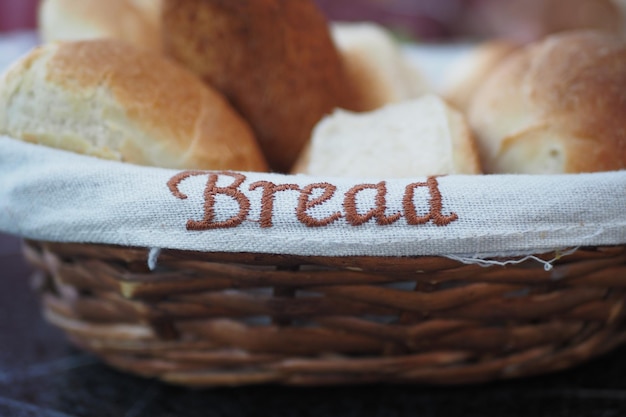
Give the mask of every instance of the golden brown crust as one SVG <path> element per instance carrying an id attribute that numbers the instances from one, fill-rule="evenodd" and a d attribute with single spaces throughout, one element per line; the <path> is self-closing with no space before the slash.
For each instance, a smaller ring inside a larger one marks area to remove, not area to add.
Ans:
<path id="1" fill-rule="evenodd" d="M 552 141 L 563 145 L 565 151 L 564 172 L 598 171 L 626 169 L 626 62 L 626 43 L 620 38 L 594 32 L 574 32 L 552 36 L 539 43 L 531 45 L 516 53 L 495 71 L 478 93 L 470 109 L 470 122 L 478 134 L 482 155 L 487 169 L 506 172 L 506 166 L 499 166 L 498 158 L 506 145 L 510 158 L 512 150 L 510 138 L 515 137 L 515 142 L 521 146 L 525 133 L 530 140 L 536 141 L 539 134 L 545 138 L 544 143 Z"/>
<path id="2" fill-rule="evenodd" d="M 250 122 L 273 169 L 287 172 L 309 137 L 314 125 L 325 115 L 337 107 L 353 107 L 339 57 L 331 39 L 326 20 L 310 0 L 165 0 L 163 16 L 163 31 L 166 53 L 200 75 L 205 81 L 225 94 L 246 119 Z"/>
<path id="3" fill-rule="evenodd" d="M 535 53 L 537 57 L 528 78 L 527 84 L 534 87 L 530 93 L 534 98 L 533 102 L 553 118 L 564 129 L 569 129 L 574 135 L 584 138 L 602 138 L 605 143 L 610 142 L 613 149 L 604 157 L 614 159 L 614 164 L 623 159 L 621 168 L 626 168 L 626 122 L 623 117 L 626 113 L 626 43 L 620 39 L 597 34 L 588 33 L 551 38 Z M 613 152 L 621 150 L 619 157 Z"/>
<path id="4" fill-rule="evenodd" d="M 108 130 L 113 123 L 116 130 L 105 131 L 105 146 L 113 146 L 112 140 L 120 141 L 117 146 L 123 160 L 139 164 L 165 166 L 175 168 L 226 169 L 261 171 L 266 169 L 265 161 L 249 127 L 220 94 L 205 85 L 191 73 L 157 54 L 136 49 L 125 43 L 114 40 L 93 40 L 44 46 L 27 57 L 12 72 L 8 84 L 13 80 L 23 83 L 21 101 L 28 100 L 26 89 L 33 85 L 33 78 L 43 83 L 46 91 L 45 99 L 53 105 L 69 108 L 76 107 L 76 112 L 63 115 L 68 118 L 67 124 L 74 124 L 84 129 L 87 122 L 84 114 L 95 118 Z M 55 135 L 43 127 L 47 120 L 43 116 L 40 121 L 34 121 L 36 134 L 23 129 L 32 129 L 33 120 L 25 120 L 22 126 L 9 127 L 7 134 L 18 136 Z M 9 93 L 0 92 L 9 110 L 20 101 Z M 46 59 L 43 73 L 29 72 L 30 67 L 42 58 Z M 42 98 L 43 88 L 38 88 L 33 99 Z M 38 112 L 45 114 L 45 109 L 39 108 Z M 92 108 L 91 112 L 85 113 L 87 107 Z"/>

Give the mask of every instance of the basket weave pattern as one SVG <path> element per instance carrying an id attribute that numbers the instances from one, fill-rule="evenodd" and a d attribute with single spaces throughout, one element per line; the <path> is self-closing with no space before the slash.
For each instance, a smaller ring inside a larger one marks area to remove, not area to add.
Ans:
<path id="1" fill-rule="evenodd" d="M 535 260 L 507 266 L 480 267 L 438 257 L 391 258 L 375 257 L 310 257 L 258 254 L 203 253 L 182 251 L 162 251 L 155 272 L 147 269 L 148 250 L 98 245 L 57 244 L 28 241 L 23 248 L 27 259 L 43 272 L 38 281 L 47 320 L 63 329 L 75 344 L 98 355 L 114 367 L 172 383 L 193 386 L 215 386 L 269 383 L 304 385 L 381 382 L 455 384 L 519 377 L 567 368 L 611 349 L 626 340 L 624 309 L 626 286 L 626 246 L 581 249 L 558 260 L 550 272 Z"/>

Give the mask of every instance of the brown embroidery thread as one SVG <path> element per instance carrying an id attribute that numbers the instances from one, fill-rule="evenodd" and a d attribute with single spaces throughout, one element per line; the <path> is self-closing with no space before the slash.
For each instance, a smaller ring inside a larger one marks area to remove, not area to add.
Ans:
<path id="1" fill-rule="evenodd" d="M 272 219 L 275 196 L 276 192 L 291 190 L 300 191 L 300 187 L 296 184 L 285 184 L 277 185 L 268 181 L 259 181 L 250 185 L 249 190 L 253 191 L 259 188 L 263 188 L 263 192 L 261 200 L 261 213 L 260 224 L 262 228 L 269 228 L 273 226 Z"/>
<path id="2" fill-rule="evenodd" d="M 408 225 L 419 225 L 427 223 L 431 220 L 438 226 L 446 226 L 458 219 L 458 215 L 452 211 L 448 217 L 442 214 L 443 206 L 442 197 L 436 177 L 429 177 L 426 182 L 418 182 L 407 185 L 403 200 L 403 208 Z M 417 215 L 414 200 L 415 190 L 420 187 L 428 187 L 431 198 L 429 202 L 430 211 L 427 215 L 421 216 Z"/>
<path id="3" fill-rule="evenodd" d="M 197 231 L 212 229 L 236 227 L 246 220 L 250 211 L 250 200 L 238 189 L 247 178 L 243 174 L 227 171 L 218 172 L 198 171 L 184 171 L 171 178 L 167 184 L 170 191 L 176 198 L 183 200 L 189 197 L 179 190 L 180 184 L 189 177 L 195 176 L 208 175 L 208 180 L 204 192 L 204 216 L 201 221 L 189 220 L 186 229 Z M 336 212 L 323 219 L 317 219 L 309 215 L 307 211 L 331 199 L 337 190 L 336 186 L 327 182 L 308 185 L 302 189 L 296 184 L 277 184 L 267 181 L 259 181 L 250 185 L 249 190 L 263 189 L 261 201 L 261 216 L 260 223 L 262 228 L 269 228 L 273 226 L 272 220 L 275 196 L 277 192 L 291 190 L 300 192 L 296 213 L 299 221 L 309 227 L 320 227 L 329 225 L 344 216 L 341 212 Z M 442 214 L 443 206 L 442 197 L 436 177 L 429 177 L 426 182 L 416 182 L 406 186 L 402 203 L 405 217 L 409 225 L 422 225 L 431 221 L 438 226 L 446 226 L 460 218 L 454 211 L 447 215 Z M 376 184 L 358 184 L 345 193 L 343 205 L 347 222 L 353 226 L 360 226 L 375 217 L 378 225 L 389 225 L 402 218 L 402 212 L 389 216 L 385 215 L 387 189 L 385 181 Z M 215 222 L 215 198 L 219 194 L 231 197 L 239 206 L 239 212 L 227 220 Z M 375 207 L 364 214 L 358 214 L 356 200 L 358 193 L 367 189 L 376 189 Z M 414 201 L 416 188 L 427 187 L 430 197 L 428 214 L 419 217 Z M 217 187 L 220 175 L 230 176 L 235 179 L 228 187 Z M 311 199 L 315 189 L 323 189 L 322 196 Z"/>
<path id="4" fill-rule="evenodd" d="M 346 220 L 353 226 L 359 226 L 369 221 L 370 219 L 375 218 L 378 225 L 390 225 L 397 221 L 403 216 L 400 212 L 391 216 L 386 216 L 386 197 L 387 191 L 386 182 L 383 181 L 377 184 L 360 184 L 353 187 L 346 193 L 343 205 L 346 213 Z M 356 201 L 358 193 L 367 189 L 374 189 L 378 191 L 375 200 L 375 208 L 371 209 L 367 213 L 362 215 L 358 213 Z"/>
<path id="5" fill-rule="evenodd" d="M 201 221 L 189 220 L 186 226 L 187 230 L 198 231 L 221 228 L 230 228 L 238 226 L 247 218 L 250 208 L 250 202 L 246 196 L 237 189 L 246 180 L 245 176 L 239 173 L 225 171 L 216 173 L 199 171 L 187 171 L 174 176 L 168 183 L 171 192 L 179 199 L 187 199 L 186 195 L 180 192 L 178 187 L 182 181 L 192 176 L 205 175 L 209 176 L 204 192 L 204 216 Z M 215 197 L 219 194 L 225 195 L 234 199 L 238 204 L 240 208 L 238 214 L 224 221 L 219 222 L 215 222 Z M 217 184 L 220 175 L 230 176 L 234 178 L 233 183 L 226 187 L 218 187 Z"/>
<path id="6" fill-rule="evenodd" d="M 188 178 L 194 176 L 206 175 L 209 174 L 205 171 L 185 171 L 176 175 L 169 180 L 167 184 L 170 191 L 176 198 L 183 200 L 188 198 L 188 196 L 182 193 L 178 188 L 181 183 Z"/>
<path id="7" fill-rule="evenodd" d="M 329 183 L 316 183 L 305 186 L 301 191 L 301 192 L 297 209 L 297 219 L 308 227 L 320 227 L 329 225 L 342 217 L 341 213 L 337 212 L 323 219 L 316 219 L 307 214 L 308 210 L 331 199 L 336 191 L 337 187 Z M 309 199 L 315 189 L 322 189 L 324 190 L 322 195 L 312 200 Z"/>

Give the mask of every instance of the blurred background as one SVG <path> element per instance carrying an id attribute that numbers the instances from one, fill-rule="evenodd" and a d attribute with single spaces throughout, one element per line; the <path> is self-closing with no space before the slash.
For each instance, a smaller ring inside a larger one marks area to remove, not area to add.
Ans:
<path id="1" fill-rule="evenodd" d="M 613 32 L 621 32 L 621 10 L 626 1 L 622 0 L 315 0 L 332 19 L 345 20 L 371 20 L 378 21 L 402 33 L 422 41 L 442 41 L 454 39 L 479 39 L 501 37 L 521 42 L 527 42 L 541 38 L 550 33 L 572 29 L 589 28 L 607 30 Z"/>
<path id="2" fill-rule="evenodd" d="M 5 32 L 35 28 L 36 24 L 36 11 L 39 0 L 0 0 L 0 32 Z"/>
<path id="3" fill-rule="evenodd" d="M 626 0 L 315 0 L 332 20 L 368 20 L 380 22 L 391 28 L 402 37 L 423 41 L 444 41 L 456 39 L 504 37 L 524 42 L 540 38 L 549 33 L 576 28 L 598 28 L 621 33 L 621 11 Z M 4 32 L 36 28 L 36 11 L 39 0 L 0 0 L 0 32 Z"/>

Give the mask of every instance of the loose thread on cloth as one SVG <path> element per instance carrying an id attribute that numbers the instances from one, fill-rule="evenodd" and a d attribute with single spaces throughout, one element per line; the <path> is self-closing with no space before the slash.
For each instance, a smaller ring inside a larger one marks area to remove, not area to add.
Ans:
<path id="1" fill-rule="evenodd" d="M 150 271 L 152 271 L 156 270 L 158 263 L 158 257 L 160 256 L 162 249 L 160 248 L 152 248 L 149 250 L 148 261 L 148 267 Z"/>
<path id="2" fill-rule="evenodd" d="M 475 257 L 471 257 L 452 255 L 446 255 L 447 258 L 466 264 L 475 264 L 483 267 L 512 265 L 519 264 L 531 260 L 535 261 L 543 265 L 545 271 L 552 271 L 554 262 L 555 262 L 564 257 L 575 253 L 581 246 L 579 246 L 565 250 L 555 250 L 556 254 L 555 257 L 547 261 L 533 255 L 529 255 L 518 259 L 505 260 L 485 259 Z"/>

